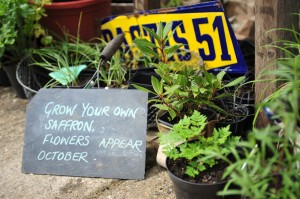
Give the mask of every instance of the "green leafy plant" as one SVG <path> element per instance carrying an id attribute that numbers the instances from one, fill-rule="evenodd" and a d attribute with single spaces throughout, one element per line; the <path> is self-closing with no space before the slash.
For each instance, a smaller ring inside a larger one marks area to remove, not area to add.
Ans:
<path id="1" fill-rule="evenodd" d="M 106 87 L 115 88 L 124 88 L 126 84 L 126 80 L 127 68 L 122 63 L 122 59 L 120 53 L 116 53 L 116 54 L 112 56 L 112 60 L 109 62 L 108 63 L 107 67 L 101 67 L 100 70 L 100 75 L 101 75 L 99 79 L 102 82 L 104 82 Z"/>
<path id="2" fill-rule="evenodd" d="M 154 44 L 146 39 L 144 38 L 138 38 L 133 41 L 133 42 L 137 47 L 144 55 L 148 63 L 153 63 L 156 61 L 162 62 L 163 63 L 167 63 L 171 57 L 175 54 L 178 49 L 182 47 L 183 46 L 178 44 L 170 46 L 167 46 L 169 40 L 173 35 L 175 33 L 175 29 L 172 30 L 173 23 L 172 22 L 166 23 L 165 27 L 161 21 L 158 25 L 157 31 L 155 32 L 151 29 L 143 25 L 143 29 L 148 32 L 150 36 L 154 38 L 156 42 L 156 44 Z"/>
<path id="3" fill-rule="evenodd" d="M 30 57 L 30 67 L 40 67 L 45 69 L 51 73 L 49 74 L 53 79 L 50 80 L 45 87 L 51 87 L 59 85 L 70 86 L 79 86 L 78 78 L 79 74 L 86 68 L 95 69 L 97 68 L 100 61 L 100 53 L 104 46 L 100 43 L 88 43 L 77 40 L 74 42 L 70 42 L 68 38 L 67 41 L 59 41 L 53 42 L 51 46 L 46 47 L 38 49 L 34 49 L 32 54 Z"/>
<path id="4" fill-rule="evenodd" d="M 214 152 L 219 153 L 226 157 L 230 154 L 230 148 L 238 143 L 240 138 L 237 136 L 230 136 L 229 126 L 223 128 L 215 129 L 214 128 L 212 136 L 208 137 L 204 137 L 204 132 L 206 124 L 206 116 L 202 115 L 197 111 L 194 111 L 190 117 L 184 116 L 178 123 L 174 125 L 172 130 L 168 134 L 159 133 L 159 140 L 160 144 L 164 146 L 162 151 L 171 159 L 184 159 L 188 161 L 188 165 L 185 169 L 185 174 L 194 177 L 201 172 L 218 164 L 218 158 L 207 158 L 206 156 L 213 151 Z"/>
<path id="5" fill-rule="evenodd" d="M 69 85 L 73 82 L 75 82 L 79 75 L 87 66 L 85 65 L 78 65 L 80 66 L 76 66 L 64 67 L 50 73 L 49 72 L 49 76 L 53 78 L 54 80 L 58 82 L 62 85 L 65 86 Z"/>
<path id="6" fill-rule="evenodd" d="M 27 0 L 0 0 L 0 59 L 2 56 L 2 60 L 10 62 L 14 60 L 22 58 L 30 49 L 36 45 L 36 40 L 39 39 L 46 45 L 50 43 L 52 39 L 41 26 L 39 23 L 40 19 L 45 16 L 45 11 L 43 8 L 44 5 L 50 2 L 49 0 L 34 0 L 35 3 L 31 3 Z"/>
<path id="7" fill-rule="evenodd" d="M 177 45 L 167 46 L 170 38 L 174 33 L 176 29 L 171 21 L 164 26 L 160 21 L 156 32 L 146 27 L 142 27 L 155 39 L 156 43 L 154 44 L 144 38 L 138 38 L 134 40 L 134 44 L 140 49 L 147 59 L 149 63 L 156 67 L 155 72 L 162 78 L 160 80 L 152 75 L 151 82 L 154 92 L 139 86 L 135 84 L 135 88 L 152 93 L 158 97 L 157 99 L 153 99 L 152 101 L 158 109 L 167 111 L 172 120 L 176 117 L 181 118 L 185 115 L 191 115 L 194 110 L 198 110 L 202 108 L 209 107 L 221 111 L 223 110 L 213 102 L 216 100 L 231 94 L 226 93 L 222 94 L 218 94 L 219 91 L 227 87 L 235 86 L 244 80 L 243 76 L 236 79 L 224 85 L 222 82 L 223 78 L 226 73 L 226 68 L 216 75 L 215 75 L 205 70 L 204 66 L 200 61 L 191 65 L 187 62 L 183 61 L 174 61 L 174 55 L 179 52 L 180 52 L 182 45 Z M 184 51 L 186 55 L 190 54 L 192 52 Z M 156 59 L 159 63 L 153 63 Z"/>
<path id="8" fill-rule="evenodd" d="M 299 74 L 300 59 L 299 48 L 300 34 L 294 29 L 276 29 L 276 31 L 288 31 L 293 33 L 295 37 L 295 41 L 286 41 L 282 40 L 267 46 L 279 48 L 285 52 L 286 56 L 277 60 L 277 67 L 275 70 L 266 72 L 262 75 L 274 75 L 272 81 L 281 84 L 274 93 L 267 97 L 260 107 L 259 111 L 263 108 L 267 107 L 275 112 L 269 116 L 272 123 L 262 129 L 255 129 L 250 133 L 247 141 L 240 142 L 238 145 L 244 150 L 240 154 L 234 147 L 232 150 L 234 157 L 234 162 L 220 156 L 231 164 L 225 173 L 224 177 L 230 177 L 230 181 L 227 185 L 227 188 L 220 193 L 221 195 L 238 194 L 243 195 L 250 199 L 258 199 L 269 198 L 273 199 L 286 198 L 291 198 L 295 199 L 300 197 L 300 149 L 300 105 L 300 72 Z M 235 184 L 238 189 L 229 189 L 229 184 Z"/>

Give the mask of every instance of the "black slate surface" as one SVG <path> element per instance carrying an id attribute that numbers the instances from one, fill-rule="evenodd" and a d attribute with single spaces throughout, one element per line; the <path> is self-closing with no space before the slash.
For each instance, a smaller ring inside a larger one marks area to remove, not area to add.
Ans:
<path id="1" fill-rule="evenodd" d="M 146 137 L 147 113 L 147 93 L 136 90 L 114 89 L 41 89 L 28 105 L 26 112 L 26 125 L 23 151 L 22 168 L 22 173 L 46 174 L 110 178 L 129 179 L 144 179 L 145 171 Z"/>

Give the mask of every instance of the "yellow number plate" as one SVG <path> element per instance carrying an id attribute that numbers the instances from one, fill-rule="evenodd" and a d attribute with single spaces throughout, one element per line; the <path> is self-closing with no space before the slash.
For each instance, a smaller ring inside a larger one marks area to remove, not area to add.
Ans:
<path id="1" fill-rule="evenodd" d="M 222 67 L 228 67 L 237 65 L 239 61 L 243 65 L 239 72 L 244 71 L 245 66 L 238 44 L 231 28 L 226 19 L 224 12 L 220 11 L 221 12 L 177 13 L 149 14 L 139 15 L 118 16 L 101 25 L 101 30 L 103 39 L 109 41 L 117 35 L 123 32 L 129 32 L 125 36 L 125 44 L 130 46 L 135 38 L 139 37 L 143 37 L 150 40 L 149 36 L 142 26 L 146 26 L 156 31 L 158 22 L 167 23 L 173 20 L 173 27 L 178 26 L 175 30 L 175 34 L 170 40 L 170 45 L 175 44 L 183 44 L 185 49 L 195 52 L 204 60 L 206 69 L 216 69 Z M 238 49 L 239 53 L 236 53 Z"/>

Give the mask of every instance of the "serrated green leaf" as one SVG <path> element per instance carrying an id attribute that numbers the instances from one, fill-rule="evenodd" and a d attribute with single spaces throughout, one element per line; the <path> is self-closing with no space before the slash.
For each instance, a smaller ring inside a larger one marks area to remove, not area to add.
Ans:
<path id="1" fill-rule="evenodd" d="M 214 131 L 212 136 L 207 138 L 203 136 L 203 132 L 205 128 L 206 124 L 206 116 L 199 113 L 201 112 L 195 110 L 191 116 L 185 116 L 176 124 L 174 124 L 173 129 L 166 135 L 161 135 L 160 139 L 163 140 L 166 145 L 169 143 L 172 147 L 168 147 L 169 151 L 167 154 L 168 157 L 173 156 L 171 157 L 175 159 L 180 158 L 186 159 L 189 165 L 185 169 L 185 173 L 192 177 L 197 175 L 201 172 L 207 169 L 212 167 L 218 163 L 217 159 L 224 156 L 227 156 L 230 151 L 228 147 L 235 146 L 240 141 L 237 139 L 233 139 L 229 138 L 230 133 L 229 126 Z M 181 141 L 182 144 L 173 146 L 175 141 Z M 194 142 L 187 142 L 192 139 Z M 170 114 L 170 108 L 169 111 Z"/>
<path id="2" fill-rule="evenodd" d="M 185 174 L 190 175 L 188 176 L 194 177 L 200 173 L 197 171 L 197 170 L 190 166 L 187 166 L 187 168 L 185 172 Z"/>

